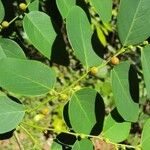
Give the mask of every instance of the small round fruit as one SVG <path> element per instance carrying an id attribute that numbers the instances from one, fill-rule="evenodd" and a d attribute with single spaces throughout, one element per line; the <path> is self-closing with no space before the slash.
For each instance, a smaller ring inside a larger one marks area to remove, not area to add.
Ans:
<path id="1" fill-rule="evenodd" d="M 43 114 L 38 114 L 34 117 L 34 121 L 37 122 L 41 120 L 45 117 Z"/>
<path id="2" fill-rule="evenodd" d="M 42 108 L 42 114 L 47 115 L 49 114 L 49 109 L 48 108 L 44 108 L 43 110 Z"/>
<path id="3" fill-rule="evenodd" d="M 19 5 L 19 9 L 23 11 L 25 11 L 27 7 L 28 6 L 24 3 L 20 3 Z"/>
<path id="4" fill-rule="evenodd" d="M 60 97 L 60 99 L 64 100 L 64 101 L 68 99 L 68 96 L 65 94 L 61 94 Z"/>
<path id="5" fill-rule="evenodd" d="M 90 73 L 93 75 L 96 75 L 98 72 L 98 68 L 97 67 L 93 67 L 90 69 Z"/>
<path id="6" fill-rule="evenodd" d="M 118 57 L 113 57 L 111 58 L 111 62 L 114 66 L 115 65 L 119 64 L 120 61 Z"/>
<path id="7" fill-rule="evenodd" d="M 8 28 L 9 26 L 9 22 L 7 21 L 3 21 L 1 25 L 2 25 L 2 28 Z"/>

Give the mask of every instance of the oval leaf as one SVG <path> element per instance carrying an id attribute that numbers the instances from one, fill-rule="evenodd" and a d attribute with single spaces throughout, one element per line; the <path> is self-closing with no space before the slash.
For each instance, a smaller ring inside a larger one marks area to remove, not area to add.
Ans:
<path id="1" fill-rule="evenodd" d="M 72 148 L 72 150 L 93 150 L 93 143 L 88 139 L 83 139 L 80 141 L 76 141 Z"/>
<path id="2" fill-rule="evenodd" d="M 112 0 L 91 0 L 91 2 L 93 6 L 96 10 L 100 17 L 103 22 L 109 22 L 111 20 L 112 12 Z"/>
<path id="3" fill-rule="evenodd" d="M 66 19 L 66 24 L 68 37 L 74 51 L 76 56 L 87 69 L 90 67 L 95 66 L 97 66 L 101 64 L 102 63 L 102 59 L 96 55 L 93 49 L 91 44 L 91 40 L 92 32 L 90 24 L 86 15 L 84 11 L 80 8 L 76 6 L 77 7 L 73 7 L 68 16 Z"/>
<path id="4" fill-rule="evenodd" d="M 1 45 L 0 53 L 2 53 L 4 54 L 0 56 L 0 58 L 4 58 L 8 57 L 15 58 L 26 59 L 26 57 L 21 47 L 15 42 L 9 39 L 4 38 L 0 38 L 0 47 Z"/>
<path id="5" fill-rule="evenodd" d="M 1 0 L 0 1 L 0 21 L 1 23 L 3 19 L 5 14 L 5 11 Z"/>
<path id="6" fill-rule="evenodd" d="M 130 63 L 128 62 L 124 62 L 113 68 L 111 75 L 112 83 L 112 87 L 113 95 L 117 109 L 120 114 L 123 118 L 124 120 L 133 122 L 137 121 L 139 112 L 139 108 L 138 104 L 134 102 L 132 98 L 130 93 L 129 78 Z M 136 75 L 135 73 L 134 77 Z"/>
<path id="7" fill-rule="evenodd" d="M 37 61 L 29 60 L 25 60 L 9 58 L 5 58 L 7 59 L 1 59 L 0 68 L 0 86 L 5 89 L 13 93 L 23 95 L 27 95 L 36 96 L 44 94 L 49 92 L 53 87 L 56 79 L 54 71 L 47 66 Z"/>
<path id="8" fill-rule="evenodd" d="M 103 136 L 104 137 L 110 140 L 110 141 L 118 143 L 123 141 L 126 140 L 129 135 L 131 126 L 131 123 L 127 122 L 117 122 L 117 121 L 113 119 L 111 115 L 109 115 L 105 120 L 102 134 Z"/>
<path id="9" fill-rule="evenodd" d="M 0 134 L 2 134 L 10 131 L 17 127 L 18 125 L 22 120 L 24 116 L 25 112 L 23 105 L 17 103 L 8 98 L 7 96 L 0 94 Z"/>
<path id="10" fill-rule="evenodd" d="M 66 18 L 69 12 L 73 6 L 75 6 L 76 1 L 74 0 L 68 0 L 70 1 L 66 0 L 56 0 L 57 6 L 64 20 Z"/>
<path id="11" fill-rule="evenodd" d="M 90 134 L 94 126 L 97 122 L 97 120 L 96 116 L 98 115 L 100 116 L 104 115 L 100 112 L 97 113 L 99 114 L 96 114 L 96 106 L 97 104 L 99 108 L 102 111 L 101 105 L 100 104 L 102 99 L 99 99 L 97 93 L 97 91 L 93 89 L 88 88 L 84 88 L 74 93 L 69 102 L 69 109 L 68 107 L 69 113 L 69 117 L 70 123 L 74 131 L 78 133 Z"/>
<path id="12" fill-rule="evenodd" d="M 46 57 L 50 59 L 52 46 L 56 36 L 56 34 L 54 30 L 49 16 L 42 12 L 38 11 L 32 11 L 28 14 L 26 14 L 23 20 L 23 26 L 26 33 L 28 37 L 31 42 L 35 47 L 36 48 Z"/>
<path id="13" fill-rule="evenodd" d="M 140 146 L 141 145 L 142 146 L 142 150 L 149 150 L 150 146 L 150 133 L 149 135 L 150 131 L 150 119 L 148 119 L 144 126 L 142 133 L 141 142 Z"/>
<path id="14" fill-rule="evenodd" d="M 130 45 L 134 45 L 142 42 L 147 39 L 150 35 L 150 14 L 150 8 L 149 1 L 147 0 L 121 0 L 119 12 L 118 17 L 118 24 L 117 22 L 119 36 L 121 41 L 124 46 Z"/>
<path id="15" fill-rule="evenodd" d="M 150 58 L 150 45 L 148 45 L 142 50 L 141 55 L 142 53 L 141 58 L 142 66 L 144 78 L 146 86 L 147 94 L 150 99 L 150 75 L 149 77 L 150 73 L 150 60 L 149 62 Z"/>

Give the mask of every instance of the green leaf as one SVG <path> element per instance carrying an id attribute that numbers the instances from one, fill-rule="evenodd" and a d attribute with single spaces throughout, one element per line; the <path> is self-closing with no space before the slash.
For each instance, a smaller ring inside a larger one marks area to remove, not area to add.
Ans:
<path id="1" fill-rule="evenodd" d="M 140 145 L 142 146 L 142 150 L 149 150 L 150 146 L 150 133 L 149 135 L 150 131 L 150 119 L 148 119 L 145 124 L 142 132 L 141 143 Z"/>
<path id="2" fill-rule="evenodd" d="M 73 6 L 75 6 L 76 1 L 74 0 L 68 0 L 70 1 L 66 0 L 56 0 L 57 6 L 64 20 L 66 18 L 69 12 Z"/>
<path id="3" fill-rule="evenodd" d="M 17 127 L 18 125 L 22 120 L 24 116 L 25 112 L 23 105 L 17 103 L 13 101 L 9 98 L 6 96 L 2 94 L 0 94 L 0 134 L 2 134 L 10 131 Z"/>
<path id="4" fill-rule="evenodd" d="M 51 56 L 52 46 L 56 36 L 56 34 L 54 30 L 49 16 L 42 12 L 38 11 L 32 11 L 28 14 L 26 14 L 23 20 L 23 26 L 26 33 L 28 37 L 31 42 L 35 47 L 38 50 L 46 57 L 50 59 Z"/>
<path id="5" fill-rule="evenodd" d="M 113 142 L 118 143 L 123 141 L 126 140 L 129 135 L 131 126 L 131 123 L 127 122 L 118 122 L 113 119 L 111 115 L 107 115 L 109 116 L 105 119 L 104 124 L 102 135 L 104 137 L 108 139 Z"/>
<path id="6" fill-rule="evenodd" d="M 29 11 L 38 11 L 39 9 L 39 0 L 34 0 L 34 1 L 30 3 L 28 7 Z M 27 4 L 28 3 L 32 0 L 26 0 Z"/>
<path id="7" fill-rule="evenodd" d="M 93 150 L 93 143 L 88 139 L 81 139 L 81 141 L 76 141 L 72 148 L 72 150 Z"/>
<path id="8" fill-rule="evenodd" d="M 100 27 L 96 26 L 97 35 L 100 41 L 105 48 L 107 44 L 106 38 L 103 32 Z"/>
<path id="9" fill-rule="evenodd" d="M 55 74 L 53 70 L 47 66 L 37 61 L 29 60 L 25 60 L 10 58 L 4 58 L 6 59 L 1 59 L 0 66 L 0 86 L 8 91 L 16 94 L 25 95 L 36 96 L 48 93 L 54 86 L 56 79 L 56 78 Z"/>
<path id="10" fill-rule="evenodd" d="M 0 21 L 1 23 L 3 19 L 5 14 L 5 11 L 2 3 L 1 0 L 0 1 Z"/>
<path id="11" fill-rule="evenodd" d="M 78 133 L 90 134 L 92 129 L 97 122 L 96 117 L 95 107 L 97 100 L 100 101 L 96 96 L 97 96 L 97 91 L 93 89 L 89 88 L 84 88 L 74 93 L 71 98 L 69 102 L 69 109 L 68 107 L 69 113 L 68 112 L 69 116 L 70 123 L 72 127 L 73 130 Z M 102 114 L 97 114 L 100 115 Z M 101 107 L 100 105 L 99 107 Z"/>
<path id="12" fill-rule="evenodd" d="M 112 87 L 113 95 L 117 109 L 120 114 L 123 118 L 123 119 L 127 121 L 136 122 L 138 118 L 139 111 L 139 107 L 138 103 L 135 103 L 132 98 L 130 94 L 129 77 L 130 63 L 128 62 L 124 62 L 122 63 L 121 63 L 115 67 L 114 68 L 112 71 L 111 75 L 112 83 Z"/>
<path id="13" fill-rule="evenodd" d="M 147 94 L 150 99 L 150 60 L 149 62 L 150 56 L 150 45 L 147 45 L 141 52 L 142 55 L 141 56 L 142 67 L 143 71 L 144 79 L 146 86 Z"/>
<path id="14" fill-rule="evenodd" d="M 4 55 L 0 55 L 0 58 L 4 58 L 8 57 L 15 58 L 26 59 L 26 57 L 21 47 L 15 42 L 9 39 L 5 38 L 0 38 L 0 46 L 1 46 L 0 50 L 0 54 L 4 53 L 2 54 Z"/>
<path id="15" fill-rule="evenodd" d="M 66 19 L 66 24 L 68 37 L 74 51 L 76 56 L 86 68 L 86 69 L 90 68 L 88 67 L 97 66 L 101 64 L 102 63 L 102 59 L 96 55 L 96 54 L 93 49 L 91 44 L 91 40 L 92 32 L 90 24 L 86 15 L 84 11 L 80 8 L 76 6 L 77 7 L 73 7 Z"/>
<path id="16" fill-rule="evenodd" d="M 7 57 L 6 56 L 0 44 L 0 59 L 3 58 Z"/>
<path id="17" fill-rule="evenodd" d="M 62 150 L 62 145 L 58 144 L 57 142 L 53 142 L 51 147 L 50 150 Z"/>
<path id="18" fill-rule="evenodd" d="M 117 24 L 118 28 L 119 37 L 121 41 L 124 46 L 131 45 L 139 44 L 140 43 L 147 39 L 150 35 L 150 8 L 149 1 L 147 0 L 121 0 L 120 7 L 118 15 L 118 20 Z"/>
<path id="19" fill-rule="evenodd" d="M 96 10 L 100 17 L 103 22 L 109 22 L 111 20 L 112 14 L 112 0 L 90 0 L 92 4 L 92 5 Z"/>

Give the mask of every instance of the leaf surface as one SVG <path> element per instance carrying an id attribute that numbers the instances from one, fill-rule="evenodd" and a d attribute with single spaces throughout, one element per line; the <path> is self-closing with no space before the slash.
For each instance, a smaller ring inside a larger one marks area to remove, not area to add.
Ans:
<path id="1" fill-rule="evenodd" d="M 93 150 L 93 146 L 92 142 L 88 139 L 83 139 L 80 141 L 76 141 L 72 148 L 72 150 Z"/>
<path id="2" fill-rule="evenodd" d="M 1 59 L 0 68 L 0 86 L 8 91 L 16 94 L 32 96 L 36 96 L 48 93 L 54 86 L 56 80 L 56 76 L 54 71 L 52 69 L 45 65 L 37 61 L 29 60 L 24 60 L 11 58 L 7 58 L 5 59 Z"/>
<path id="3" fill-rule="evenodd" d="M 73 6 L 75 6 L 76 1 L 74 0 L 68 0 L 70 1 L 66 0 L 56 0 L 57 6 L 64 20 L 66 18 L 69 12 Z"/>
<path id="4" fill-rule="evenodd" d="M 138 118 L 139 111 L 139 107 L 138 103 L 135 103 L 132 98 L 130 92 L 129 76 L 130 64 L 129 62 L 124 62 L 114 67 L 111 74 L 112 86 L 113 95 L 117 109 L 120 114 L 123 118 L 123 119 L 127 121 L 136 122 Z"/>
<path id="5" fill-rule="evenodd" d="M 17 127 L 22 120 L 24 116 L 25 112 L 23 105 L 17 103 L 11 100 L 11 99 L 4 95 L 0 94 L 0 134 L 2 134 L 10 131 Z"/>
<path id="6" fill-rule="evenodd" d="M 147 45 L 141 52 L 142 55 L 141 56 L 142 67 L 143 71 L 144 79 L 146 86 L 147 94 L 150 99 L 150 60 L 149 62 L 150 58 L 150 45 Z"/>
<path id="7" fill-rule="evenodd" d="M 56 34 L 54 30 L 49 16 L 46 14 L 42 12 L 38 11 L 31 11 L 30 13 L 26 14 L 23 20 L 23 27 L 28 37 L 31 42 L 39 52 L 40 52 L 46 57 L 50 59 L 51 55 L 52 47 L 54 41 L 56 37 Z"/>
<path id="8" fill-rule="evenodd" d="M 103 22 L 109 22 L 111 20 L 112 12 L 112 0 L 90 0 L 93 6 L 96 10 Z"/>
<path id="9" fill-rule="evenodd" d="M 0 53 L 3 55 L 0 55 L 0 58 L 6 58 L 8 57 L 13 58 L 26 59 L 26 57 L 22 49 L 15 41 L 5 38 L 0 38 L 0 44 L 1 48 L 0 49 Z"/>
<path id="10" fill-rule="evenodd" d="M 1 23 L 3 19 L 5 14 L 5 11 L 1 0 L 0 1 L 0 21 Z"/>
<path id="11" fill-rule="evenodd" d="M 74 6 L 67 17 L 66 22 L 66 24 L 68 37 L 74 51 L 76 56 L 86 68 L 86 69 L 90 68 L 88 67 L 97 66 L 101 64 L 102 63 L 102 59 L 95 53 L 92 47 L 91 41 L 92 33 L 91 27 L 87 17 L 85 13 L 82 9 L 77 6 L 75 8 Z"/>
<path id="12" fill-rule="evenodd" d="M 78 133 L 90 134 L 91 131 L 95 124 L 97 123 L 95 106 L 96 104 L 96 100 L 99 101 L 99 99 L 97 99 L 97 91 L 93 89 L 89 88 L 84 88 L 74 93 L 71 98 L 69 102 L 69 117 L 70 123 L 74 131 Z M 101 114 L 97 114 L 100 116 L 101 116 Z M 100 105 L 99 108 L 101 107 Z"/>
<path id="13" fill-rule="evenodd" d="M 120 5 L 117 22 L 118 30 L 119 37 L 124 47 L 125 46 L 138 44 L 140 43 L 147 39 L 150 35 L 150 1 L 148 0 L 121 0 Z"/>
<path id="14" fill-rule="evenodd" d="M 149 135 L 150 131 L 150 119 L 148 119 L 145 124 L 142 132 L 141 142 L 142 150 L 149 150 L 150 146 L 150 133 Z"/>
<path id="15" fill-rule="evenodd" d="M 110 140 L 110 141 L 118 143 L 123 141 L 126 140 L 129 135 L 131 126 L 131 123 L 127 122 L 117 122 L 117 121 L 113 119 L 111 115 L 109 115 L 105 120 L 103 129 L 103 133 L 102 133 L 104 137 Z"/>

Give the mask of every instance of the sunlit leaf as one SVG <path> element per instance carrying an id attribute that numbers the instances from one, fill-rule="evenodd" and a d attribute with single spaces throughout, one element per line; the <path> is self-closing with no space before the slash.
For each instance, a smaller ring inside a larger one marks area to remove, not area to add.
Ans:
<path id="1" fill-rule="evenodd" d="M 47 66 L 37 61 L 29 60 L 17 59 L 11 58 L 7 58 L 5 59 L 1 59 L 0 62 L 0 86 L 10 92 L 17 94 L 23 95 L 27 95 L 36 96 L 48 93 L 54 86 L 56 79 L 56 78 L 55 74 L 53 70 Z"/>
<path id="2" fill-rule="evenodd" d="M 118 20 L 117 24 L 118 28 L 118 33 L 121 41 L 124 46 L 131 45 L 139 44 L 140 43 L 147 39 L 150 35 L 150 14 L 150 9 L 149 0 L 121 0 L 120 5 L 118 16 Z"/>
<path id="3" fill-rule="evenodd" d="M 23 20 L 23 26 L 26 33 L 28 37 L 31 42 L 35 47 L 38 50 L 46 57 L 50 59 L 51 56 L 52 46 L 56 36 L 56 34 L 54 30 L 49 16 L 46 14 L 42 12 L 38 11 L 31 11 L 30 13 L 26 14 Z"/>

